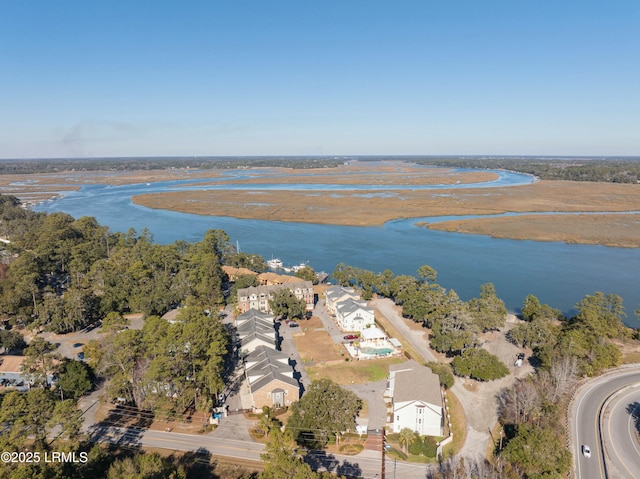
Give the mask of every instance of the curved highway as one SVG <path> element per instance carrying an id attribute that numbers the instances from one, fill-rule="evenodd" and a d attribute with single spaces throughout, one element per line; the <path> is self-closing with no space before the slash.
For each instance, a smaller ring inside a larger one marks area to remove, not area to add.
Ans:
<path id="1" fill-rule="evenodd" d="M 640 445 L 637 434 L 637 419 L 640 412 L 640 386 L 625 388 L 617 393 L 607 402 L 603 417 L 602 435 L 605 446 L 607 460 L 610 461 L 610 476 L 625 477 L 632 479 L 637 478 L 640 474 Z"/>
<path id="2" fill-rule="evenodd" d="M 640 453 L 634 447 L 639 447 L 635 433 L 635 421 L 631 414 L 640 401 L 640 366 L 618 370 L 595 379 L 580 388 L 576 394 L 571 412 L 572 448 L 576 477 L 580 479 L 613 478 L 625 477 L 636 478 L 640 469 Z M 591 450 L 591 457 L 585 457 L 582 451 L 582 445 L 588 445 Z"/>

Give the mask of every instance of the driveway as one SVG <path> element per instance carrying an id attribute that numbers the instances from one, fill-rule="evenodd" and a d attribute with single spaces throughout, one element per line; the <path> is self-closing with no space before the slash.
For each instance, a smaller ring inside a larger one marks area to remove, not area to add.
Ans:
<path id="1" fill-rule="evenodd" d="M 317 303 L 313 312 L 313 315 L 320 318 L 327 332 L 331 337 L 335 344 L 342 344 L 344 341 L 343 337 L 345 333 L 341 331 L 336 322 L 329 313 L 326 308 L 324 299 L 319 299 Z"/>
<path id="2" fill-rule="evenodd" d="M 300 356 L 293 339 L 293 335 L 300 332 L 301 327 L 292 328 L 283 322 L 278 324 L 278 333 L 282 339 L 281 344 L 281 351 L 289 356 L 289 363 L 294 370 L 294 378 L 298 380 L 300 384 L 300 396 L 302 396 L 306 386 L 312 383 L 307 374 Z M 304 324 L 304 319 L 298 323 Z"/>
<path id="3" fill-rule="evenodd" d="M 245 419 L 244 414 L 232 414 L 221 418 L 219 425 L 210 435 L 211 436 L 222 439 L 231 439 L 249 442 L 254 442 L 249 433 L 249 429 L 252 425 L 251 421 Z"/>
<path id="4" fill-rule="evenodd" d="M 370 383 L 349 385 L 342 387 L 355 393 L 358 397 L 367 402 L 368 410 L 368 420 L 367 429 L 382 429 L 386 424 L 386 416 L 387 418 L 386 405 L 383 396 L 386 389 L 386 379 L 379 381 Z"/>

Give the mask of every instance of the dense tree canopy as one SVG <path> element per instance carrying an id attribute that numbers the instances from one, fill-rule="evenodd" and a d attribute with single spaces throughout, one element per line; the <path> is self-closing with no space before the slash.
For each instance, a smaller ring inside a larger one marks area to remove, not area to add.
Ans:
<path id="1" fill-rule="evenodd" d="M 8 330 L 0 329 L 0 347 L 3 348 L 5 353 L 13 353 L 21 351 L 26 347 L 26 343 L 24 339 L 23 335 L 16 331 L 12 330 Z"/>
<path id="2" fill-rule="evenodd" d="M 469 310 L 480 330 L 484 332 L 492 330 L 496 330 L 504 326 L 507 315 L 507 311 L 503 301 L 496 295 L 495 286 L 491 283 L 486 283 L 481 286 L 481 293 L 479 298 L 473 298 L 468 302 Z"/>
<path id="3" fill-rule="evenodd" d="M 5 431 L 0 437 L 0 443 L 4 451 L 14 451 L 21 450 L 27 438 L 33 439 L 37 450 L 49 450 L 50 445 L 48 438 L 54 429 L 60 428 L 60 433 L 55 436 L 57 441 L 61 442 L 67 440 L 76 445 L 79 439 L 81 420 L 81 411 L 77 410 L 74 400 L 57 401 L 51 391 L 39 388 L 34 388 L 25 393 L 13 391 L 6 394 L 2 400 L 2 406 L 0 410 L 0 422 L 3 426 Z"/>
<path id="4" fill-rule="evenodd" d="M 18 256 L 8 265 L 5 280 L 0 283 L 0 312 L 13 324 L 22 324 L 61 333 L 75 331 L 97 322 L 110 313 L 142 312 L 147 315 L 161 315 L 176 305 L 188 300 L 204 309 L 215 310 L 224 304 L 224 275 L 220 266 L 227 260 L 238 265 L 250 266 L 255 270 L 264 269 L 264 260 L 257 255 L 236 252 L 225 232 L 218 230 L 209 230 L 205 234 L 202 242 L 190 244 L 180 241 L 167 245 L 154 244 L 150 231 L 144 229 L 139 235 L 133 228 L 125 233 L 112 233 L 93 218 L 85 217 L 77 219 L 63 213 L 44 215 L 25 213 L 15 198 L 0 196 L 0 217 L 12 219 L 16 226 L 0 223 L 12 242 L 7 247 Z"/>
<path id="5" fill-rule="evenodd" d="M 277 316 L 284 318 L 301 318 L 305 315 L 306 309 L 306 304 L 304 300 L 298 299 L 292 291 L 287 288 L 277 290 L 273 294 L 273 298 L 269 300 L 269 305 L 272 312 Z"/>
<path id="6" fill-rule="evenodd" d="M 229 335 L 217 315 L 208 316 L 199 308 L 194 306 L 181 309 L 175 322 L 171 323 L 156 316 L 147 317 L 142 330 L 111 331 L 99 344 L 91 344 L 90 355 L 98 357 L 97 370 L 110 378 L 107 389 L 112 397 L 120 397 L 141 407 L 154 410 L 159 408 L 182 413 L 191 403 L 199 410 L 208 410 L 213 404 L 214 399 L 224 386 L 222 378 L 225 357 L 228 351 Z"/>
<path id="7" fill-rule="evenodd" d="M 446 298 L 446 314 L 435 321 L 432 329 L 431 340 L 431 345 L 436 351 L 452 354 L 460 353 L 466 349 L 474 346 L 477 342 L 477 337 L 479 330 L 468 310 L 466 304 L 460 300 L 454 291 L 450 290 Z"/>
<path id="8" fill-rule="evenodd" d="M 264 463 L 264 469 L 258 478 L 263 479 L 334 479 L 338 477 L 328 472 L 316 472 L 311 469 L 310 465 L 305 462 L 303 457 L 298 451 L 290 429 L 283 432 L 279 429 L 275 428 L 266 444 L 265 453 L 261 454 L 261 458 Z"/>
<path id="9" fill-rule="evenodd" d="M 312 282 L 313 285 L 318 284 L 318 277 L 314 269 L 311 266 L 307 265 L 302 268 L 298 270 L 294 273 L 295 276 L 303 280 Z"/>
<path id="10" fill-rule="evenodd" d="M 329 379 L 321 379 L 312 382 L 303 396 L 298 402 L 292 404 L 291 408 L 292 414 L 287 424 L 287 428 L 292 431 L 296 442 L 312 447 L 323 447 L 332 435 L 350 430 L 355 430 L 355 419 L 362 406 L 362 401 L 352 392 L 342 388 Z"/>
<path id="11" fill-rule="evenodd" d="M 549 429 L 542 428 L 527 424 L 518 426 L 516 436 L 510 440 L 502 453 L 502 457 L 516 465 L 525 479 L 540 478 L 565 477 L 571 468 L 571 454 L 564 446 L 562 438 Z"/>
<path id="12" fill-rule="evenodd" d="M 239 268 L 245 268 L 255 272 L 260 273 L 267 271 L 268 266 L 264 258 L 259 255 L 241 252 L 229 253 L 225 261 L 227 265 Z"/>
<path id="13" fill-rule="evenodd" d="M 91 371 L 83 362 L 73 360 L 66 363 L 63 367 L 61 371 L 55 387 L 61 390 L 64 398 L 76 399 L 92 389 Z"/>
<path id="14" fill-rule="evenodd" d="M 482 381 L 488 381 L 505 377 L 509 372 L 508 368 L 494 355 L 483 349 L 466 349 L 460 356 L 456 356 L 452 362 L 453 372 L 459 376 L 467 376 Z"/>

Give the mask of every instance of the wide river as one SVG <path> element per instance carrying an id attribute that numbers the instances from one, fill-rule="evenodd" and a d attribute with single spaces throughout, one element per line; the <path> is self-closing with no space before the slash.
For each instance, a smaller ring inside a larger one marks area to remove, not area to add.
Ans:
<path id="1" fill-rule="evenodd" d="M 197 215 L 150 209 L 132 204 L 131 197 L 138 194 L 178 190 L 223 188 L 219 186 L 197 185 L 211 180 L 180 180 L 163 182 L 120 186 L 88 185 L 75 192 L 65 192 L 62 198 L 37 205 L 34 210 L 50 212 L 63 211 L 75 217 L 92 216 L 115 231 L 149 228 L 158 243 L 170 243 L 176 240 L 200 241 L 207 229 L 221 229 L 226 231 L 234 244 L 238 243 L 242 251 L 260 254 L 265 258 L 278 257 L 288 266 L 306 261 L 317 270 L 331 273 L 339 262 L 377 272 L 389 269 L 398 274 L 415 274 L 419 266 L 427 264 L 438 270 L 438 281 L 442 286 L 453 289 L 465 300 L 478 295 L 481 283 L 492 282 L 509 309 L 518 312 L 526 294 L 533 293 L 543 302 L 569 313 L 581 298 L 596 291 L 618 294 L 623 297 L 628 315 L 626 324 L 640 328 L 634 312 L 640 305 L 640 249 L 634 249 L 560 243 L 496 239 L 485 236 L 435 231 L 416 226 L 417 222 L 431 220 L 427 218 L 392 221 L 380 227 L 352 227 L 240 219 Z M 470 185 L 438 185 L 415 187 L 399 187 L 395 189 L 424 189 L 509 186 L 531 183 L 534 179 L 527 175 L 496 171 L 501 178 L 493 182 Z M 345 185 L 225 185 L 226 189 L 369 190 L 380 187 Z M 245 174 L 234 170 L 228 173 L 230 178 Z"/>

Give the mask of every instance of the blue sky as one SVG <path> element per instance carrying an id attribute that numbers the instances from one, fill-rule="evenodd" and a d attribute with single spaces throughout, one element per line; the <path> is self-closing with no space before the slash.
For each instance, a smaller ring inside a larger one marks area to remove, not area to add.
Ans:
<path id="1" fill-rule="evenodd" d="M 474 0 L 406 1 L 346 0 L 248 1 L 65 1 L 0 0 L 0 158 L 101 156 L 228 155 L 486 154 L 505 155 L 640 155 L 640 2 L 636 0 Z"/>

